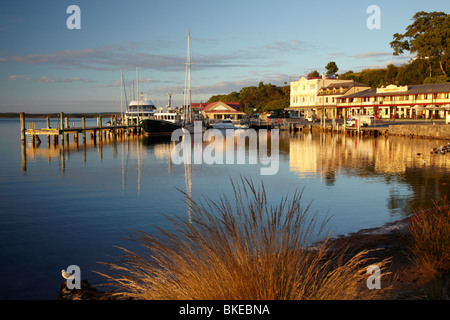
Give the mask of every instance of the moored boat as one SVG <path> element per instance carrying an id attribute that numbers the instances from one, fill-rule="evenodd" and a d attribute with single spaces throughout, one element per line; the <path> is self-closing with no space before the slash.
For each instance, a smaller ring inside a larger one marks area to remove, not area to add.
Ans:
<path id="1" fill-rule="evenodd" d="M 124 115 L 126 120 L 130 124 L 137 124 L 139 120 L 148 119 L 153 117 L 155 113 L 156 108 L 152 100 L 146 100 L 134 101 L 131 101 Z"/>
<path id="2" fill-rule="evenodd" d="M 181 116 L 175 113 L 171 112 L 162 112 L 158 113 L 154 113 L 153 117 L 148 119 L 144 119 L 139 122 L 145 134 L 151 136 L 171 135 L 175 130 L 182 128 L 181 120 Z"/>
<path id="3" fill-rule="evenodd" d="M 235 123 L 230 120 L 222 120 L 222 121 L 215 123 L 211 124 L 211 128 L 212 127 L 215 129 L 248 129 L 248 125 L 243 124 L 239 124 Z"/>

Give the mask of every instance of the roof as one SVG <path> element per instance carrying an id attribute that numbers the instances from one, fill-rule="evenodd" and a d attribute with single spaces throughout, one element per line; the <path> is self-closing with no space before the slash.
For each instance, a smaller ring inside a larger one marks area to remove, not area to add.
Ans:
<path id="1" fill-rule="evenodd" d="M 436 93 L 450 93 L 450 82 L 445 83 L 437 84 L 413 85 L 408 85 L 406 91 L 381 92 L 377 92 L 377 88 L 373 88 L 343 97 L 339 97 L 338 99 L 345 98 L 371 97 L 380 96 L 387 96 L 408 95 L 413 94 Z"/>
<path id="2" fill-rule="evenodd" d="M 191 107 L 194 108 L 201 108 L 201 109 L 208 105 L 208 103 L 191 103 Z"/>
<path id="3" fill-rule="evenodd" d="M 370 88 L 370 86 L 361 83 L 355 82 L 338 82 L 336 83 L 332 83 L 325 87 L 319 89 L 325 91 L 321 93 L 320 92 L 319 90 L 318 96 L 337 95 L 341 94 L 341 95 L 347 92 L 351 89 L 355 87 L 363 87 Z M 332 90 L 336 89 L 340 91 L 341 87 L 343 90 L 343 92 L 326 92 L 327 89 Z"/>
<path id="4" fill-rule="evenodd" d="M 238 111 L 234 108 L 239 108 L 241 104 L 234 102 L 231 103 L 227 102 L 218 101 L 218 102 L 211 103 L 205 106 L 201 111 L 207 113 L 238 113 L 243 114 L 243 112 Z M 214 107 L 218 105 L 222 105 L 223 108 L 227 108 L 229 110 L 223 110 L 225 109 L 219 110 L 215 110 Z"/>
<path id="5" fill-rule="evenodd" d="M 347 82 L 338 82 L 329 84 L 328 86 L 323 89 L 330 88 L 344 88 L 361 87 L 371 87 L 369 86 L 361 83 L 355 82 L 349 82 L 345 81 Z"/>

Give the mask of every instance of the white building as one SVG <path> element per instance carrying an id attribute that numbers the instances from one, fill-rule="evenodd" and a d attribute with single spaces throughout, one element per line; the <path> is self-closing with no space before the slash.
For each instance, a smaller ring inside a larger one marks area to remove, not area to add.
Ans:
<path id="1" fill-rule="evenodd" d="M 353 93 L 371 88 L 357 83 L 352 80 L 341 80 L 334 78 L 328 78 L 324 75 L 321 77 L 306 79 L 308 78 L 303 77 L 297 81 L 290 83 L 290 107 L 287 109 L 293 118 L 303 116 L 307 117 L 309 116 L 316 115 L 321 116 L 322 111 L 326 112 L 328 117 L 332 116 L 336 109 L 337 102 L 336 98 L 348 93 L 346 92 Z M 355 91 L 354 87 L 358 87 L 358 91 Z"/>

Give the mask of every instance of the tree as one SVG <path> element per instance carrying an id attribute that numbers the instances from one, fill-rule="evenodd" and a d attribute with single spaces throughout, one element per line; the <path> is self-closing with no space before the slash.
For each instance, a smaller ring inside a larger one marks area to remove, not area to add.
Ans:
<path id="1" fill-rule="evenodd" d="M 442 73 L 446 78 L 449 58 L 450 30 L 450 15 L 440 12 L 432 12 L 428 13 L 422 11 L 415 14 L 412 19 L 413 23 L 407 27 L 404 34 L 395 33 L 393 36 L 394 40 L 390 44 L 394 51 L 393 55 L 399 55 L 407 51 L 411 53 L 416 53 L 418 58 L 423 59 L 427 59 L 430 71 L 430 78 L 432 75 L 432 66 L 433 60 L 437 60 Z"/>
<path id="2" fill-rule="evenodd" d="M 396 80 L 398 73 L 398 69 L 395 65 L 391 64 L 390 63 L 387 67 L 387 82 L 391 84 L 393 84 L 397 81 Z"/>
<path id="3" fill-rule="evenodd" d="M 308 72 L 307 78 L 313 78 L 320 77 L 320 75 L 318 71 L 316 70 L 313 71 L 309 73 Z"/>
<path id="4" fill-rule="evenodd" d="M 255 108 L 259 111 L 267 111 L 282 110 L 285 108 L 289 107 L 290 99 L 290 86 L 287 85 L 280 87 L 270 84 L 265 84 L 261 81 L 257 86 L 245 87 L 240 90 L 240 92 L 233 92 L 229 94 L 211 96 L 208 102 L 224 101 L 225 102 L 239 102 L 242 110 L 250 115 Z"/>
<path id="5" fill-rule="evenodd" d="M 339 69 L 334 61 L 330 61 L 325 68 L 327 69 L 326 75 L 330 77 L 331 76 L 335 76 L 337 72 Z"/>

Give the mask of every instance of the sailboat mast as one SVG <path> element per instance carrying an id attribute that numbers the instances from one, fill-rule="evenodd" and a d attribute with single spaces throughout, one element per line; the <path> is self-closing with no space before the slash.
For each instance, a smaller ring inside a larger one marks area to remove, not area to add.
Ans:
<path id="1" fill-rule="evenodd" d="M 191 122 L 192 121 L 191 116 L 192 118 L 192 113 L 191 106 L 192 108 L 191 93 L 191 66 L 190 47 L 190 31 L 188 34 L 188 90 L 189 98 L 188 96 L 189 102 L 188 104 L 189 108 L 189 122 Z"/>
<path id="2" fill-rule="evenodd" d="M 139 85 L 139 79 L 138 66 L 136 66 L 136 73 L 137 89 L 137 98 L 138 104 L 137 109 L 138 113 L 137 118 L 137 124 L 139 124 L 140 108 L 140 102 Z"/>
<path id="3" fill-rule="evenodd" d="M 123 122 L 123 69 L 121 69 L 121 118 Z"/>
<path id="4" fill-rule="evenodd" d="M 184 103 L 183 101 L 184 109 L 184 121 L 185 123 L 187 118 L 189 123 L 191 120 L 191 69 L 190 48 L 190 33 L 189 31 L 188 36 L 187 54 L 186 65 L 185 88 L 184 93 Z"/>

